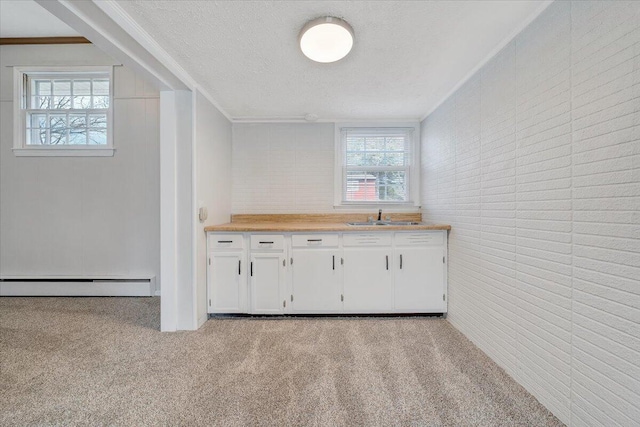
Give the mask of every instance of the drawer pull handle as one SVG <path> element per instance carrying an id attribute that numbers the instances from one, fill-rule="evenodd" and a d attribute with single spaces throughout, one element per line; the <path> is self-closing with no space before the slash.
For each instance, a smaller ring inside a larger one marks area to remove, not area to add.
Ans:
<path id="1" fill-rule="evenodd" d="M 271 241 L 261 241 L 258 243 L 263 244 L 272 244 L 275 242 Z"/>
<path id="2" fill-rule="evenodd" d="M 332 256 L 332 269 L 335 270 L 335 256 L 336 255 Z"/>
<path id="3" fill-rule="evenodd" d="M 233 241 L 231 240 L 218 240 L 218 243 L 233 243 Z"/>
<path id="4" fill-rule="evenodd" d="M 403 258 L 401 253 L 400 256 L 400 263 L 399 268 L 402 269 L 403 265 Z"/>
<path id="5" fill-rule="evenodd" d="M 322 242 L 322 239 L 307 239 L 308 242 Z"/>
<path id="6" fill-rule="evenodd" d="M 386 270 L 389 270 L 389 258 L 387 254 L 386 257 Z"/>
<path id="7" fill-rule="evenodd" d="M 241 260 L 239 260 L 238 263 L 238 274 L 241 275 Z"/>

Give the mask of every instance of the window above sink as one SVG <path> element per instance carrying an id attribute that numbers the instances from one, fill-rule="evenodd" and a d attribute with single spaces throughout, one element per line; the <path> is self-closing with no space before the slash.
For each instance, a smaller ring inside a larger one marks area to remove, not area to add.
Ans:
<path id="1" fill-rule="evenodd" d="M 338 123 L 336 127 L 336 153 L 334 203 L 335 207 L 374 206 L 395 206 L 406 209 L 419 206 L 419 171 L 417 167 L 419 156 L 419 123 L 352 124 Z"/>

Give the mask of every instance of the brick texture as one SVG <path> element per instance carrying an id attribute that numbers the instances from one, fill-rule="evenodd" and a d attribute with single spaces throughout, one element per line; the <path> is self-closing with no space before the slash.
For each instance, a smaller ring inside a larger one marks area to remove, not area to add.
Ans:
<path id="1" fill-rule="evenodd" d="M 637 425 L 640 415 L 640 178 L 640 2 L 555 2 L 422 123 L 422 212 L 429 220 L 451 222 L 449 274 L 449 320 L 568 425 Z"/>

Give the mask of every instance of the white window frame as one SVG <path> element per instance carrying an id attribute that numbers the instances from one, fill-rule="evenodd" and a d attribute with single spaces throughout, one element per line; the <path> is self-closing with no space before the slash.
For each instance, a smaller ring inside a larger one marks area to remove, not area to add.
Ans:
<path id="1" fill-rule="evenodd" d="M 416 122 L 345 122 L 343 123 L 335 123 L 335 155 L 334 178 L 334 208 L 360 208 L 367 209 L 385 207 L 397 210 L 414 210 L 420 206 L 420 124 Z M 408 201 L 403 202 L 383 201 L 346 201 L 344 192 L 346 175 L 346 149 L 342 140 L 342 128 L 413 128 L 409 151 L 409 170 L 407 184 Z"/>
<path id="2" fill-rule="evenodd" d="M 16 156 L 113 156 L 115 151 L 113 143 L 113 95 L 114 87 L 112 66 L 52 66 L 48 67 L 14 67 L 14 95 L 13 99 L 14 107 L 14 138 L 13 151 Z M 27 76 L 48 75 L 72 76 L 84 72 L 103 73 L 108 75 L 109 81 L 109 107 L 107 111 L 107 132 L 106 145 L 89 145 L 85 146 L 79 145 L 30 145 L 26 143 L 27 114 L 26 107 L 25 84 Z"/>

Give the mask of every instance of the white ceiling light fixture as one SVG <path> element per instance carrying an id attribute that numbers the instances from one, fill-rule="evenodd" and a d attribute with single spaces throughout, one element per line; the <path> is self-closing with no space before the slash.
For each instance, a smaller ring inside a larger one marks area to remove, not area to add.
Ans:
<path id="1" fill-rule="evenodd" d="M 308 22 L 302 29 L 299 35 L 299 41 L 300 47 L 305 56 L 314 61 L 322 63 L 329 63 L 337 61 L 343 58 L 351 51 L 354 41 L 354 33 L 352 27 L 345 21 L 339 18 L 333 17 L 321 17 Z"/>

